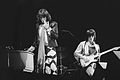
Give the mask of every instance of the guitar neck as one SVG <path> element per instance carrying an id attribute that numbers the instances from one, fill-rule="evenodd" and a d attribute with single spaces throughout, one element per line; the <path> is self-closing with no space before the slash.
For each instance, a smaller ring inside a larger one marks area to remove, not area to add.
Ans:
<path id="1" fill-rule="evenodd" d="M 113 48 L 111 49 L 110 49 L 101 53 L 100 55 L 101 55 L 105 54 L 114 50 Z"/>

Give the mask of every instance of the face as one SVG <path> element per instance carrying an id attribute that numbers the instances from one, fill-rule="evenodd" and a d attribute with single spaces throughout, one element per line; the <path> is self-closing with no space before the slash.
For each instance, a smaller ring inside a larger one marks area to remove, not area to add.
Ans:
<path id="1" fill-rule="evenodd" d="M 94 41 L 94 36 L 90 36 L 89 38 L 88 36 L 88 41 L 91 43 L 95 42 Z"/>
<path id="2" fill-rule="evenodd" d="M 48 29 L 49 27 L 49 25 L 46 20 L 46 16 L 45 18 L 42 18 L 41 20 L 43 23 L 44 24 L 44 28 Z"/>
<path id="3" fill-rule="evenodd" d="M 46 21 L 46 17 L 44 18 L 42 18 L 41 20 L 44 24 Z"/>
<path id="4" fill-rule="evenodd" d="M 46 26 L 44 26 L 47 30 L 49 27 L 48 23 Z"/>

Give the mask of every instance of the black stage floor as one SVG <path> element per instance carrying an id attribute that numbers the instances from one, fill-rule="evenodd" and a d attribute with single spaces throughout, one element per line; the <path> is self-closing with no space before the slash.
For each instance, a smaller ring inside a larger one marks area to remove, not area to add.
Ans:
<path id="1" fill-rule="evenodd" d="M 1 73 L 0 78 L 0 80 L 84 80 L 82 79 L 81 79 L 80 70 L 74 70 L 70 69 L 72 70 L 69 69 L 68 71 L 66 71 L 59 75 L 53 75 L 55 76 L 51 75 L 44 74 L 33 72 L 32 73 L 28 72 L 18 71 L 10 69 L 2 69 L 0 73 Z M 101 78 L 100 80 L 102 80 Z M 106 78 L 105 80 L 107 80 Z"/>
<path id="2" fill-rule="evenodd" d="M 31 72 L 16 71 L 11 69 L 7 69 L 5 70 L 1 70 L 0 80 L 75 80 L 73 79 L 78 80 L 80 80 L 78 75 L 75 75 L 79 72 L 75 71 L 69 72 L 64 72 L 63 74 L 59 75 L 53 75 L 55 76 L 51 75 L 43 74 L 34 72 L 30 73 Z"/>

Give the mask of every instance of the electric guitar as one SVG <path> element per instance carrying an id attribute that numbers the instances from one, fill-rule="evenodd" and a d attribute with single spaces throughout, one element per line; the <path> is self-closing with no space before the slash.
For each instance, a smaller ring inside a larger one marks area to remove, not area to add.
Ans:
<path id="1" fill-rule="evenodd" d="M 114 50 L 118 50 L 120 47 L 115 47 L 113 48 L 108 50 L 101 53 L 97 53 L 96 55 L 85 56 L 85 58 L 80 59 L 80 62 L 82 67 L 86 67 L 90 64 L 94 62 L 97 62 L 98 61 L 98 57 L 100 57 L 102 55 Z M 96 60 L 96 58 L 97 58 L 97 59 Z"/>

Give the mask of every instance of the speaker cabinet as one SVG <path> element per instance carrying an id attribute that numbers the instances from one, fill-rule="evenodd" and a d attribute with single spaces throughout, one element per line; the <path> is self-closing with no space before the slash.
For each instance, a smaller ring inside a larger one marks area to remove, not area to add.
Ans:
<path id="1" fill-rule="evenodd" d="M 32 72 L 34 69 L 34 54 L 33 53 L 20 50 L 11 50 L 13 51 L 9 51 L 8 54 L 8 67 L 14 69 L 14 70 L 23 71 Z"/>

